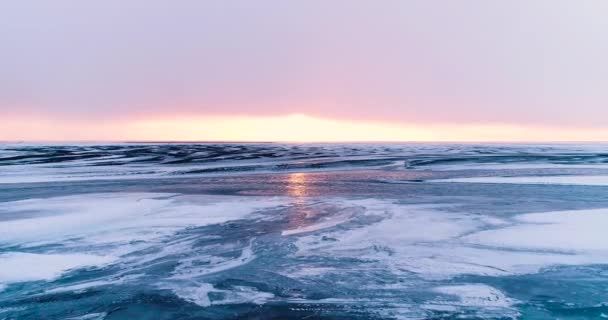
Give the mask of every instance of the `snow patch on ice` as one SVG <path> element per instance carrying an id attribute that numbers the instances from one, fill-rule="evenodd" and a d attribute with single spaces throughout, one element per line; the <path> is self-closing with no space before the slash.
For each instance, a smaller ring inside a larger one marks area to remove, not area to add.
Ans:
<path id="1" fill-rule="evenodd" d="M 172 279 L 190 279 L 205 275 L 221 272 L 241 266 L 251 262 L 256 258 L 252 248 L 252 243 L 249 243 L 249 245 L 242 249 L 241 254 L 235 258 L 221 258 L 217 256 L 197 256 L 180 260 L 178 265 L 173 273 Z"/>
<path id="2" fill-rule="evenodd" d="M 330 258 L 349 258 L 359 260 L 370 268 L 386 268 L 397 274 L 416 274 L 425 279 L 445 279 L 464 274 L 495 276 L 535 273 L 546 267 L 556 265 L 581 265 L 608 262 L 608 240 L 604 235 L 602 226 L 608 225 L 608 209 L 522 215 L 510 221 L 489 216 L 485 217 L 463 213 L 444 211 L 422 206 L 405 206 L 386 201 L 379 201 L 367 203 L 367 211 L 384 212 L 384 219 L 379 222 L 348 229 L 332 229 L 316 234 L 296 235 L 297 256 L 318 256 Z"/>
<path id="3" fill-rule="evenodd" d="M 302 267 L 295 270 L 290 270 L 287 274 L 286 272 L 280 273 L 289 277 L 296 278 L 315 277 L 327 274 L 338 269 L 330 267 Z"/>
<path id="4" fill-rule="evenodd" d="M 170 242 L 166 241 L 178 232 L 190 227 L 198 227 L 246 218 L 254 218 L 257 211 L 282 205 L 285 200 L 280 198 L 268 198 L 225 196 L 195 196 L 155 193 L 108 193 L 104 194 L 92 194 L 8 202 L 0 203 L 0 213 L 7 212 L 10 219 L 0 222 L 0 245 L 15 246 L 32 250 L 42 250 L 36 254 L 17 253 L 0 257 L 0 282 L 52 279 L 61 275 L 64 271 L 82 266 L 97 265 L 116 260 L 133 270 L 154 260 L 192 250 L 193 238 L 181 237 Z M 207 266 L 195 266 L 187 264 L 194 261 L 182 260 L 176 270 L 175 276 L 189 277 L 223 271 L 247 263 L 255 258 L 250 244 L 243 249 L 239 257 L 231 259 L 218 256 L 205 256 L 210 259 Z M 97 279 L 66 289 L 73 290 L 83 290 L 90 286 L 104 285 L 107 279 Z M 57 250 L 49 251 L 42 245 L 47 245 L 51 248 L 61 247 L 66 254 L 57 254 Z M 137 251 L 145 254 L 129 255 Z M 39 269 L 38 265 L 46 266 Z"/>
<path id="5" fill-rule="evenodd" d="M 140 277 L 140 275 L 134 275 L 132 276 L 126 276 L 116 279 L 101 280 L 97 280 L 81 282 L 74 284 L 61 286 L 51 289 L 43 291 L 46 294 L 50 294 L 66 292 L 83 292 L 88 290 L 94 288 L 111 285 L 122 284 L 136 279 Z"/>
<path id="6" fill-rule="evenodd" d="M 66 318 L 65 320 L 104 320 L 107 315 L 108 314 L 104 312 L 102 313 L 93 313 L 75 317 Z"/>
<path id="7" fill-rule="evenodd" d="M 282 231 L 282 235 L 285 236 L 294 235 L 304 233 L 312 232 L 333 227 L 341 224 L 348 221 L 349 216 L 341 216 L 337 217 L 333 217 L 318 223 L 300 227 L 294 229 L 290 229 Z"/>
<path id="8" fill-rule="evenodd" d="M 29 281 L 47 280 L 52 280 L 57 278 L 67 271 L 83 267 L 100 266 L 110 263 L 115 260 L 115 257 L 84 254 L 39 254 L 16 252 L 0 254 L 0 283 L 4 284 Z"/>
<path id="9" fill-rule="evenodd" d="M 284 201 L 278 198 L 264 199 L 251 197 L 211 196 L 180 196 L 173 194 L 151 193 L 110 193 L 106 194 L 93 194 L 7 202 L 0 203 L 0 212 L 10 212 L 14 216 L 23 218 L 4 221 L 0 224 L 0 244 L 37 245 L 50 242 L 65 244 L 66 239 L 79 239 L 79 243 L 97 244 L 124 243 L 154 240 L 191 226 L 201 226 L 220 223 L 244 217 L 258 210 L 281 205 Z"/>
<path id="10" fill-rule="evenodd" d="M 471 163 L 462 163 L 447 165 L 449 164 L 427 164 L 420 168 L 444 171 L 469 170 L 505 170 L 528 169 L 584 169 L 604 169 L 608 168 L 608 164 L 599 163 L 597 164 L 578 164 L 574 163 L 570 164 L 548 163 L 533 163 L 527 162 L 505 163 L 494 162 L 494 163 L 487 162 L 489 163 L 469 162 Z"/>
<path id="11" fill-rule="evenodd" d="M 600 175 L 596 176 L 569 175 L 565 176 L 530 176 L 508 177 L 480 177 L 460 178 L 444 179 L 430 180 L 434 182 L 450 182 L 473 183 L 487 183 L 498 184 L 502 183 L 515 184 L 543 184 L 566 185 L 577 185 L 600 186 L 608 186 L 608 176 Z"/>
<path id="12" fill-rule="evenodd" d="M 606 237 L 606 226 L 608 226 L 608 209 L 596 209 L 594 210 L 582 210 L 538 213 L 521 215 L 516 218 L 519 224 L 502 228 L 478 232 L 464 238 L 465 240 L 473 243 L 503 247 L 548 250 L 546 249 L 565 251 L 594 253 L 598 255 L 603 255 L 604 259 L 608 259 L 608 237 Z"/>
<path id="13" fill-rule="evenodd" d="M 462 285 L 434 287 L 433 291 L 441 294 L 458 297 L 458 301 L 447 301 L 441 303 L 443 304 L 451 304 L 472 307 L 497 307 L 506 308 L 510 307 L 514 304 L 513 300 L 509 298 L 502 292 L 490 286 L 483 284 L 464 284 Z"/>
<path id="14" fill-rule="evenodd" d="M 194 303 L 201 306 L 206 307 L 211 305 L 210 297 L 207 295 L 211 292 L 215 291 L 214 286 L 210 284 L 206 283 L 201 283 L 196 286 L 187 286 L 173 288 L 174 294 L 186 301 Z"/>
<path id="15" fill-rule="evenodd" d="M 213 305 L 219 305 L 238 304 L 249 303 L 261 305 L 276 297 L 271 293 L 259 291 L 255 288 L 244 286 L 233 286 L 230 290 L 218 289 L 208 283 L 199 283 L 194 286 L 185 285 L 170 287 L 176 295 L 182 299 L 196 304 L 205 307 Z M 215 293 L 219 298 L 210 299 L 209 293 Z"/>

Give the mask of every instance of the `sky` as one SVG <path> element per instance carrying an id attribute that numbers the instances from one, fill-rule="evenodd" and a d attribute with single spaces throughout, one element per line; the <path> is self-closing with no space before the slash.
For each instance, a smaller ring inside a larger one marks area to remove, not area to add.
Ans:
<path id="1" fill-rule="evenodd" d="M 57 0 L 51 1 L 9 0 L 0 2 L 0 140 L 208 140 L 275 141 L 608 141 L 608 0 L 519 0 L 499 1 L 477 0 L 444 1 L 434 0 L 292 0 L 240 0 L 218 1 L 192 0 Z"/>

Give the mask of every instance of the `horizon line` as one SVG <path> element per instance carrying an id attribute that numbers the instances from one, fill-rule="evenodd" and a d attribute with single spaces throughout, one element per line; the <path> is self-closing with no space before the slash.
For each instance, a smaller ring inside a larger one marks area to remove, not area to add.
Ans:
<path id="1" fill-rule="evenodd" d="M 278 144 L 282 143 L 291 144 L 328 144 L 351 143 L 361 144 L 366 143 L 380 143 L 389 144 L 410 143 L 414 144 L 439 143 L 472 144 L 478 143 L 499 144 L 559 144 L 575 144 L 579 143 L 592 144 L 607 144 L 608 140 L 597 141 L 591 140 L 557 140 L 553 141 L 531 140 L 409 140 L 395 141 L 397 140 L 383 141 L 340 140 L 332 141 L 250 141 L 228 140 L 90 140 L 0 140 L 0 143 L 7 144 L 19 144 L 38 143 L 42 144 L 46 143 L 50 144 L 63 143 L 67 144 L 72 143 L 97 144 L 112 143 L 137 144 L 205 144 L 209 143 L 230 144 Z"/>

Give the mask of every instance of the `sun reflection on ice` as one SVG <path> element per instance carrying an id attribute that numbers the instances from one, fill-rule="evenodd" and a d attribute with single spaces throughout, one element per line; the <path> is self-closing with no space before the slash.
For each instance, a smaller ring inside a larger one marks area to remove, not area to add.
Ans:
<path id="1" fill-rule="evenodd" d="M 289 218 L 288 229 L 298 229 L 310 224 L 310 219 L 314 217 L 316 212 L 310 205 L 309 201 L 308 201 L 310 193 L 310 184 L 309 175 L 306 173 L 292 173 L 287 176 L 287 193 L 293 200 L 291 211 Z"/>
<path id="2" fill-rule="evenodd" d="M 287 187 L 288 195 L 294 198 L 298 202 L 303 202 L 305 197 L 308 195 L 308 184 L 309 182 L 307 173 L 293 173 L 288 175 L 288 185 Z"/>

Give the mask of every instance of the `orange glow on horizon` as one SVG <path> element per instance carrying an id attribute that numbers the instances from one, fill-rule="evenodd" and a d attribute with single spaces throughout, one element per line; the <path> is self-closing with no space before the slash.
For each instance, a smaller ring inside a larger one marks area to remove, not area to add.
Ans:
<path id="1" fill-rule="evenodd" d="M 108 122 L 53 121 L 46 119 L 0 119 L 0 140 L 7 141 L 236 141 L 317 142 L 342 142 L 355 141 L 359 142 L 374 141 L 395 142 L 418 141 L 422 142 L 441 141 L 465 142 L 488 141 L 522 142 L 529 141 L 539 142 L 548 141 L 608 141 L 608 129 L 560 129 L 544 127 L 530 127 L 510 125 L 422 124 L 402 124 L 375 122 L 361 122 L 324 119 L 301 115 L 268 117 L 193 117 L 148 119 Z"/>

